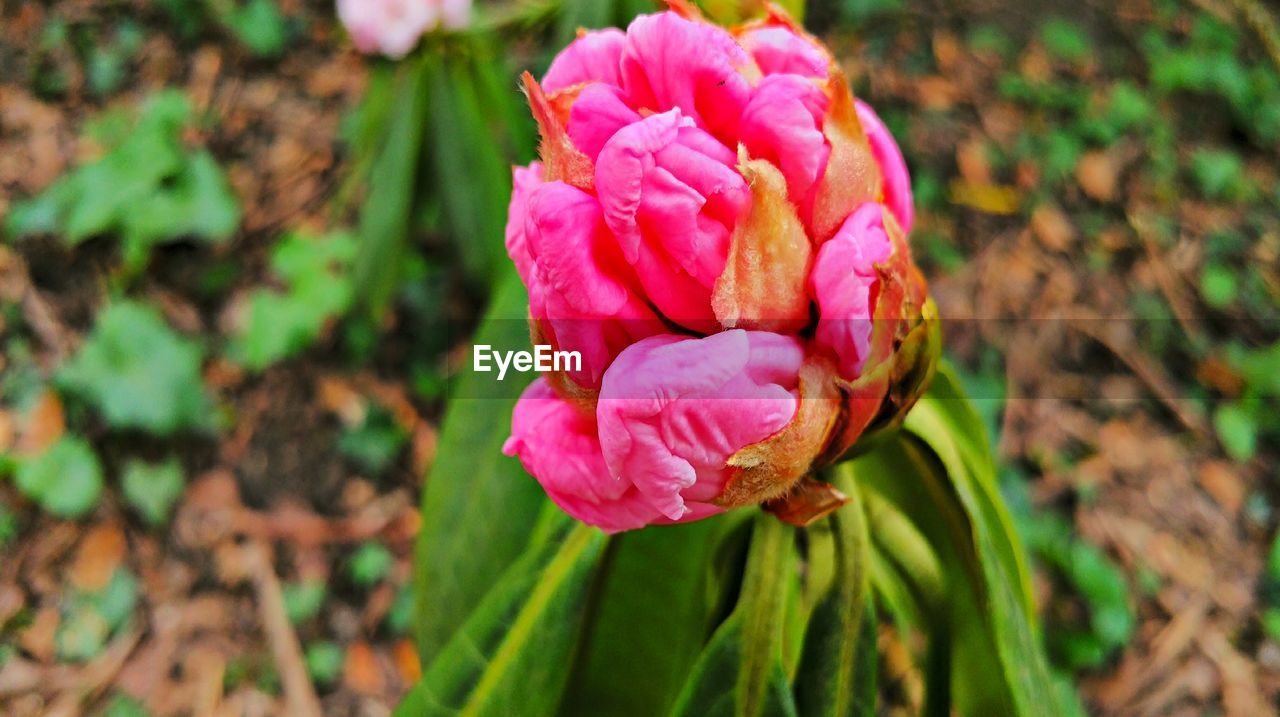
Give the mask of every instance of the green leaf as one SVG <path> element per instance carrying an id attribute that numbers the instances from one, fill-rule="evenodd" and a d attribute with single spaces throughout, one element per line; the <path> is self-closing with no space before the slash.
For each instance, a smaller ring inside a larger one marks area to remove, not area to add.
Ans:
<path id="1" fill-rule="evenodd" d="M 192 121 L 191 105 L 180 91 L 167 90 L 148 97 L 137 113 L 107 113 L 88 126 L 86 134 L 100 136 L 109 151 L 98 160 L 76 168 L 36 198 L 15 204 L 4 228 L 13 238 L 34 234 L 61 234 L 68 245 L 74 246 L 91 237 L 112 232 L 121 233 L 125 268 L 133 274 L 145 264 L 151 247 L 171 240 L 192 237 L 212 242 L 223 241 L 233 234 L 240 220 L 239 204 L 222 171 L 207 150 L 187 151 L 183 141 L 183 131 Z"/>
<path id="2" fill-rule="evenodd" d="M 712 627 L 713 586 L 708 564 L 719 537 L 735 523 L 730 515 L 676 526 L 657 526 L 621 534 L 612 539 L 586 630 L 587 639 L 558 714 L 587 717 L 604 714 L 614 717 L 647 717 L 668 712 Z"/>
<path id="3" fill-rule="evenodd" d="M 320 580 L 308 580 L 284 585 L 282 590 L 286 614 L 292 624 L 300 624 L 318 615 L 323 606 L 327 596 L 327 586 L 325 582 Z"/>
<path id="4" fill-rule="evenodd" d="M 1201 295 L 1209 306 L 1216 309 L 1226 309 L 1237 300 L 1238 292 L 1238 284 L 1236 272 L 1229 267 L 1218 263 L 1205 264 L 1201 274 L 1200 281 Z"/>
<path id="5" fill-rule="evenodd" d="M 181 465 L 176 458 L 171 458 L 163 463 L 151 464 L 136 460 L 131 460 L 126 464 L 122 477 L 122 488 L 126 501 L 153 526 L 160 526 L 167 522 L 174 504 L 181 495 L 185 486 L 185 480 Z"/>
<path id="6" fill-rule="evenodd" d="M 1213 422 L 1218 438 L 1229 457 L 1240 463 L 1246 463 L 1256 455 L 1258 442 L 1258 420 L 1249 403 L 1244 402 L 1224 403 L 1216 409 L 1213 416 Z"/>
<path id="7" fill-rule="evenodd" d="M 103 486 L 103 473 L 97 457 L 86 440 L 73 436 L 65 436 L 42 453 L 19 464 L 14 476 L 15 484 L 23 494 L 40 504 L 43 509 L 59 517 L 78 518 L 88 513 L 97 505 Z"/>
<path id="8" fill-rule="evenodd" d="M 732 614 L 715 632 L 691 673 L 673 710 L 672 715 L 703 716 L 733 715 L 737 716 L 796 715 L 797 711 L 783 659 L 783 648 L 788 596 L 797 576 L 794 545 L 795 530 L 768 514 L 760 513 L 756 518 L 739 600 Z"/>
<path id="9" fill-rule="evenodd" d="M 330 323 L 349 310 L 353 295 L 352 279 L 349 270 L 356 253 L 356 244 L 350 235 L 341 232 L 319 237 L 298 233 L 287 235 L 272 251 L 272 269 L 285 286 L 283 291 L 256 289 L 250 294 L 242 319 L 232 335 L 227 351 L 230 358 L 252 370 L 258 371 L 304 350 L 323 334 Z"/>
<path id="10" fill-rule="evenodd" d="M 370 169 L 365 203 L 361 209 L 358 230 L 358 249 L 354 264 L 355 291 L 360 302 L 375 316 L 380 316 L 386 309 L 398 285 L 404 254 L 407 250 L 413 199 L 418 182 L 417 174 L 427 120 L 428 102 L 428 86 L 425 81 L 428 65 L 436 61 L 431 55 L 423 54 L 420 58 L 399 64 L 394 82 L 375 85 L 395 99 L 385 119 L 385 127 L 380 135 L 386 139 L 375 149 Z M 379 102 L 379 97 L 368 97 L 365 102 Z M 499 191 L 498 187 L 486 187 L 483 191 Z"/>
<path id="11" fill-rule="evenodd" d="M 578 524 L 562 538 L 540 540 L 497 581 L 475 610 L 429 665 L 419 683 L 395 712 L 398 717 L 423 717 L 429 715 L 519 715 L 531 717 L 554 714 L 568 679 L 593 579 L 606 539 L 597 529 Z M 552 531 L 563 535 L 570 521 L 566 516 L 549 514 L 548 521 L 563 527 Z"/>
<path id="12" fill-rule="evenodd" d="M 114 697 L 107 705 L 101 715 L 101 717 L 150 717 L 150 714 L 143 705 L 132 698 L 125 695 L 119 694 Z"/>
<path id="13" fill-rule="evenodd" d="M 249 50 L 256 55 L 267 57 L 278 56 L 285 48 L 289 39 L 288 25 L 275 0 L 247 0 L 242 3 L 237 0 L 205 0 L 212 10 L 215 17 Z"/>
<path id="14" fill-rule="evenodd" d="M 304 656 L 305 664 L 309 675 L 314 682 L 325 685 L 334 683 L 341 676 L 345 657 L 345 650 L 338 644 L 328 641 L 319 641 L 307 645 Z"/>
<path id="15" fill-rule="evenodd" d="M 56 375 L 59 385 L 69 392 L 85 398 L 97 408 L 112 427 L 141 429 L 164 437 L 183 429 L 210 428 L 211 401 L 205 390 L 201 376 L 202 350 L 198 343 L 184 338 L 172 330 L 157 311 L 146 305 L 131 301 L 120 301 L 110 306 L 99 315 L 93 330 L 81 348 Z"/>
<path id="16" fill-rule="evenodd" d="M 926 396 L 907 417 L 905 434 L 853 465 L 864 485 L 887 499 L 915 525 L 936 554 L 945 580 L 944 595 L 926 599 L 925 614 L 932 640 L 930 674 L 951 673 L 951 679 L 929 680 L 940 692 L 926 700 L 931 711 L 945 715 L 951 695 L 944 694 L 949 686 L 961 714 L 1056 715 L 1062 710 L 1055 700 L 1045 698 L 1051 681 L 1034 617 L 1034 607 L 1025 557 L 997 489 L 990 448 L 978 418 L 948 368 L 941 367 Z"/>
<path id="17" fill-rule="evenodd" d="M 386 576 L 393 565 L 394 559 L 389 550 L 380 543 L 368 542 L 361 545 L 352 557 L 349 568 L 352 579 L 357 585 L 367 588 L 371 587 L 380 581 Z"/>
<path id="18" fill-rule="evenodd" d="M 834 583 L 810 616 L 804 643 L 804 651 L 795 681 L 796 704 L 799 712 L 807 717 L 830 716 L 874 715 L 876 711 L 876 616 L 874 606 L 869 599 L 870 538 L 858 488 L 854 483 L 851 468 L 847 466 L 836 467 L 836 486 L 851 498 L 851 502 L 829 517 L 834 533 L 833 547 L 836 554 Z"/>
<path id="19" fill-rule="evenodd" d="M 446 229 L 467 274 L 477 284 L 488 284 L 509 261 L 503 240 L 507 205 L 511 190 L 511 155 L 503 149 L 508 140 L 505 121 L 515 114 L 508 109 L 518 95 L 512 87 L 505 93 L 481 93 L 487 87 L 502 84 L 483 77 L 497 71 L 501 61 L 476 39 L 467 55 L 446 55 L 428 65 L 427 76 L 431 101 L 428 113 L 431 140 L 429 145 L 433 186 L 439 194 Z"/>
<path id="20" fill-rule="evenodd" d="M 1044 23 L 1041 29 L 1041 39 L 1050 55 L 1069 62 L 1080 63 L 1088 59 L 1094 52 L 1092 42 L 1082 27 L 1071 21 L 1059 18 L 1052 18 Z"/>
<path id="21" fill-rule="evenodd" d="M 497 579 L 524 550 L 542 507 L 550 504 L 538 483 L 525 473 L 517 459 L 502 456 L 501 448 L 510 432 L 510 418 L 519 382 L 491 398 L 497 385 L 492 375 L 467 372 L 455 383 L 444 419 L 436 457 L 423 491 L 422 522 L 416 560 L 417 635 L 424 665 L 429 664 Z M 495 350 L 520 350 L 528 347 L 527 304 L 524 287 L 511 269 L 493 299 L 474 341 L 493 346 Z"/>

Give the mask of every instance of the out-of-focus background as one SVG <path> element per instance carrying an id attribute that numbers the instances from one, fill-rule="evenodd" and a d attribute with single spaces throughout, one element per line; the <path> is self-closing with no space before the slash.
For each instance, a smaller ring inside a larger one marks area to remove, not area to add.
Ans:
<path id="1" fill-rule="evenodd" d="M 287 695 L 315 693 L 328 715 L 386 715 L 420 671 L 409 634 L 411 557 L 421 479 L 430 466 L 450 368 L 467 352 L 464 328 L 484 306 L 484 286 L 464 277 L 472 260 L 458 233 L 459 202 L 498 208 L 478 231 L 502 222 L 506 185 L 474 184 L 468 155 L 434 160 L 415 203 L 400 244 L 374 247 L 366 201 L 393 169 L 371 166 L 370 131 L 395 112 L 398 69 L 354 51 L 328 2 L 308 0 L 0 0 L 0 471 L 0 715 L 278 715 Z M 1260 0 L 1114 0 L 1077 3 L 994 0 L 826 0 L 808 3 L 806 23 L 838 53 L 858 95 L 876 107 L 900 141 L 911 169 L 920 218 L 911 242 L 945 317 L 948 349 L 980 403 L 1004 462 L 1002 482 L 1033 557 L 1051 659 L 1095 715 L 1272 715 L 1280 698 L 1280 549 L 1274 549 L 1280 443 L 1280 28 Z M 518 109 L 517 70 L 542 70 L 569 23 L 542 2 L 527 6 L 484 4 L 500 31 L 490 69 L 429 80 L 427 148 L 493 119 L 489 92 Z M 529 159 L 530 123 L 513 119 L 511 147 L 493 150 L 502 163 Z M 886 688 L 912 695 L 920 677 L 888 670 Z M 429 52 L 460 52 L 446 39 Z M 647 6 L 626 0 L 618 14 Z"/>

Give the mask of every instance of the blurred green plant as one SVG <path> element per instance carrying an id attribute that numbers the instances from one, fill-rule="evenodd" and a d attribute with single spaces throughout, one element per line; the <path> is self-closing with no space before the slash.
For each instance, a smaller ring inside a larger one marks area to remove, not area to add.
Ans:
<path id="1" fill-rule="evenodd" d="M 320 641 L 308 644 L 305 650 L 304 659 L 308 674 L 315 683 L 322 685 L 328 685 L 336 682 L 342 673 L 345 657 L 345 650 L 338 644 L 328 641 Z"/>
<path id="2" fill-rule="evenodd" d="M 296 625 L 307 621 L 318 615 L 328 595 L 327 584 L 320 580 L 308 580 L 284 585 L 282 590 L 286 614 L 292 624 Z"/>
<path id="3" fill-rule="evenodd" d="M 300 233 L 289 234 L 272 251 L 271 268 L 283 289 L 258 288 L 249 294 L 241 316 L 227 346 L 227 354 L 230 359 L 254 371 L 258 371 L 304 350 L 320 337 L 331 323 L 346 313 L 351 306 L 353 291 L 350 267 L 356 253 L 356 244 L 350 235 L 339 231 L 325 236 L 315 237 Z"/>
<path id="4" fill-rule="evenodd" d="M 203 352 L 199 342 L 177 335 L 155 308 L 130 300 L 114 302 L 99 314 L 93 329 L 79 350 L 56 374 L 56 382 L 65 392 L 85 399 L 100 413 L 111 427 L 119 429 L 141 429 L 158 436 L 167 436 L 182 430 L 205 430 L 215 427 L 211 415 L 212 402 L 202 382 L 201 369 Z"/>
<path id="5" fill-rule="evenodd" d="M 126 695 L 118 694 L 113 697 L 103 710 L 99 717 L 150 717 L 150 714 L 143 705 L 136 700 Z"/>
<path id="6" fill-rule="evenodd" d="M 339 439 L 338 450 L 371 477 L 381 476 L 392 465 L 406 444 L 409 437 L 389 412 L 380 407 L 374 406 L 367 412 L 364 420 L 360 425 L 345 431 Z"/>
<path id="7" fill-rule="evenodd" d="M 174 505 L 181 495 L 185 486 L 185 479 L 181 465 L 176 458 L 172 457 L 161 463 L 152 464 L 137 460 L 131 460 L 125 464 L 121 477 L 121 489 L 127 503 L 153 527 L 161 526 L 167 523 Z"/>
<path id="8" fill-rule="evenodd" d="M 144 267 L 154 246 L 188 237 L 214 243 L 224 241 L 234 233 L 240 220 L 239 204 L 218 164 L 206 150 L 189 150 L 183 142 L 183 132 L 194 124 L 190 104 L 179 90 L 167 90 L 148 97 L 136 114 L 136 125 L 119 119 L 114 124 L 129 127 L 129 131 L 109 138 L 103 157 L 72 170 L 35 198 L 14 204 L 5 223 L 5 233 L 13 239 L 36 234 L 56 234 L 73 247 L 92 237 L 110 233 L 119 235 L 126 274 L 133 275 Z"/>
<path id="9" fill-rule="evenodd" d="M 283 15 L 277 0 L 157 0 L 156 4 L 167 16 L 181 39 L 187 42 L 193 41 L 210 25 L 220 26 L 252 54 L 262 57 L 275 57 L 281 55 L 297 33 L 297 28 Z"/>
<path id="10" fill-rule="evenodd" d="M 394 558 L 388 549 L 380 543 L 374 542 L 366 542 L 359 546 L 350 558 L 349 565 L 349 573 L 352 580 L 357 586 L 364 588 L 370 588 L 387 576 L 394 563 Z"/>
<path id="11" fill-rule="evenodd" d="M 107 585 L 100 590 L 88 592 L 74 591 L 62 606 L 62 619 L 55 634 L 55 650 L 60 660 L 80 662 L 88 661 L 100 654 L 110 638 L 124 628 L 132 618 L 139 596 L 139 584 L 137 578 L 125 568 L 117 568 Z"/>
<path id="12" fill-rule="evenodd" d="M 79 518 L 96 507 L 104 485 L 103 470 L 91 446 L 83 439 L 72 436 L 64 436 L 41 453 L 19 462 L 13 476 L 15 486 L 25 495 L 53 515 L 64 518 Z"/>

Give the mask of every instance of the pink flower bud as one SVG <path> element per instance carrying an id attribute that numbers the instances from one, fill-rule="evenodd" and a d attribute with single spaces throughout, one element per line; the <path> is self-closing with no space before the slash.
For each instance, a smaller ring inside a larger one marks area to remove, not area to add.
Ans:
<path id="1" fill-rule="evenodd" d="M 368 54 L 379 53 L 398 60 L 412 50 L 424 32 L 440 27 L 451 29 L 465 28 L 470 22 L 471 0 L 336 0 L 339 18 L 350 34 L 355 45 L 362 52 Z"/>
<path id="2" fill-rule="evenodd" d="M 893 429 L 930 378 L 939 338 L 923 280 L 911 262 L 904 231 L 913 219 L 909 177 L 900 151 L 874 112 L 856 99 L 823 45 L 775 9 L 766 19 L 727 31 L 706 22 L 684 0 L 668 0 L 674 11 L 639 17 L 628 29 L 585 32 L 554 60 L 541 85 L 526 73 L 524 85 L 541 135 L 541 162 L 515 172 L 506 246 L 529 293 L 534 340 L 582 353 L 583 370 L 549 375 L 520 399 L 508 447 L 568 513 L 611 531 L 697 518 L 725 508 L 783 500 L 776 512 L 793 520 L 812 520 L 844 499 L 807 476 L 844 454 L 867 432 Z"/>

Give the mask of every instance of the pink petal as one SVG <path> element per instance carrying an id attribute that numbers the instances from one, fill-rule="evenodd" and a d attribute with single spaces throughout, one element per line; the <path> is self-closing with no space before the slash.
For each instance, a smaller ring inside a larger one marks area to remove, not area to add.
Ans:
<path id="1" fill-rule="evenodd" d="M 600 449 L 594 418 L 556 395 L 543 378 L 530 385 L 517 403 L 512 416 L 512 436 L 504 443 L 503 452 L 509 456 L 518 456 L 526 471 L 537 479 L 553 502 L 572 517 L 610 532 L 630 530 L 663 520 L 663 516 L 644 499 L 633 485 L 609 474 Z"/>
<path id="2" fill-rule="evenodd" d="M 867 137 L 874 156 L 882 172 L 884 183 L 884 200 L 905 234 L 909 234 L 914 220 L 914 207 L 910 176 L 900 148 L 886 127 L 871 107 L 860 100 L 856 100 L 856 108 L 859 120 Z"/>
<path id="3" fill-rule="evenodd" d="M 749 65 L 750 59 L 729 33 L 708 23 L 690 21 L 670 12 L 639 16 L 627 30 L 627 42 L 621 58 L 622 84 L 631 106 L 661 112 L 677 108 L 726 145 L 736 147 L 737 123 L 750 95 L 750 85 L 740 70 Z"/>
<path id="4" fill-rule="evenodd" d="M 505 243 L 506 249 L 526 287 L 531 286 L 532 270 L 532 260 L 527 246 L 525 232 L 525 222 L 528 200 L 531 195 L 542 183 L 543 165 L 535 161 L 527 167 L 513 167 L 513 189 L 508 209 L 508 219 L 505 230 Z"/>
<path id="5" fill-rule="evenodd" d="M 622 351 L 605 376 L 597 406 L 598 425 L 602 449 L 611 473 L 632 482 L 665 517 L 677 521 L 689 510 L 689 501 L 708 502 L 719 496 L 729 475 L 725 461 L 740 449 L 774 435 L 791 421 L 797 409 L 796 391 L 798 371 L 804 359 L 803 348 L 796 338 L 767 333 L 733 330 L 698 339 L 668 335 L 647 338 Z"/>
<path id="6" fill-rule="evenodd" d="M 534 265 L 533 280 L 540 301 L 532 315 L 549 326 L 559 349 L 581 353 L 581 371 L 569 371 L 570 378 L 583 387 L 596 388 L 616 355 L 629 344 L 662 330 L 662 324 L 635 291 L 633 275 L 604 224 L 598 202 L 593 196 L 560 181 L 540 185 L 529 197 L 525 223 L 528 251 Z"/>
<path id="7" fill-rule="evenodd" d="M 780 169 L 787 181 L 789 199 L 799 208 L 807 206 L 811 192 L 825 169 L 830 153 L 830 148 L 822 131 L 822 122 L 827 111 L 828 101 L 822 90 L 810 80 L 797 75 L 781 74 L 767 76 L 756 89 L 743 115 L 739 138 L 752 157 L 769 161 Z"/>
<path id="8" fill-rule="evenodd" d="M 558 54 L 552 63 L 541 83 L 544 90 L 549 94 L 581 83 L 598 82 L 614 86 L 621 86 L 619 63 L 625 42 L 625 35 L 615 27 L 603 30 L 586 32 Z"/>
<path id="9" fill-rule="evenodd" d="M 645 118 L 616 132 L 601 150 L 596 165 L 595 183 L 607 225 L 616 237 L 625 259 L 633 265 L 647 297 L 670 319 L 693 329 L 715 325 L 710 305 L 711 289 L 724 269 L 732 226 L 750 203 L 749 189 L 732 164 L 734 156 L 702 131 L 687 124 L 678 109 Z"/>
<path id="10" fill-rule="evenodd" d="M 831 61 L 824 50 L 786 27 L 774 25 L 765 27 L 745 33 L 739 37 L 739 41 L 765 75 L 778 74 L 794 74 L 821 79 L 826 79 Z"/>
<path id="11" fill-rule="evenodd" d="M 885 261 L 891 256 L 892 245 L 883 223 L 884 206 L 878 203 L 866 203 L 857 208 L 832 238 L 822 245 L 818 252 L 810 278 L 810 290 L 818 305 L 819 318 L 815 336 L 815 343 L 831 350 L 837 358 L 841 376 L 851 380 L 859 375 L 868 352 L 873 325 L 875 291 L 879 280 L 874 266 Z"/>

